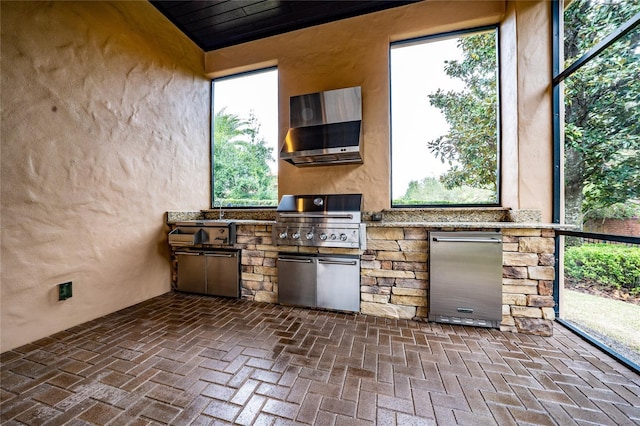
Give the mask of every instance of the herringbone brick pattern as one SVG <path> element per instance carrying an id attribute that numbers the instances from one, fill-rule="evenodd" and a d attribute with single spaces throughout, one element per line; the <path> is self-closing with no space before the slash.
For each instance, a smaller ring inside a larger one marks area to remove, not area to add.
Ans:
<path id="1" fill-rule="evenodd" d="M 499 425 L 522 424 L 549 425 L 600 424 L 623 425 L 640 424 L 640 377 L 558 326 L 552 339 L 477 328 L 459 327 L 301 309 L 242 301 L 170 293 L 1 355 L 1 424 L 72 424 L 142 425 L 147 424 L 203 425 L 208 424 L 275 425 L 298 424 L 331 425 L 421 425 L 436 424 Z"/>

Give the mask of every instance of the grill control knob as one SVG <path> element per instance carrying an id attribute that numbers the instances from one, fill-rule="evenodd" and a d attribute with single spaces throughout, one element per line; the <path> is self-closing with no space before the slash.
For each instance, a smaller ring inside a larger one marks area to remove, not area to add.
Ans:
<path id="1" fill-rule="evenodd" d="M 280 240 L 281 239 L 286 239 L 288 235 L 286 231 L 279 233 Z"/>
<path id="2" fill-rule="evenodd" d="M 340 235 L 340 240 L 342 241 L 346 241 L 347 239 L 347 235 L 343 233 L 341 234 Z"/>
<path id="3" fill-rule="evenodd" d="M 320 234 L 320 239 L 324 241 L 327 240 L 327 234 L 323 233 Z"/>
<path id="4" fill-rule="evenodd" d="M 300 235 L 300 233 L 298 232 L 296 232 L 292 234 L 292 238 L 295 239 L 299 239 Z"/>
<path id="5" fill-rule="evenodd" d="M 330 239 L 332 240 L 336 240 L 337 236 L 335 234 L 331 234 Z"/>
<path id="6" fill-rule="evenodd" d="M 313 232 L 309 232 L 307 233 L 306 234 L 306 239 L 308 240 L 312 240 L 314 236 Z"/>

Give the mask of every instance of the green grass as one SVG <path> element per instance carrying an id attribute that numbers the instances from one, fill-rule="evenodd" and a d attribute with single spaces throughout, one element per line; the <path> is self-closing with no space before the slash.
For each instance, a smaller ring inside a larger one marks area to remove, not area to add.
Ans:
<path id="1" fill-rule="evenodd" d="M 633 304 L 565 289 L 563 294 L 564 300 L 564 319 L 583 326 L 623 344 L 623 345 L 640 354 L 640 306 Z"/>

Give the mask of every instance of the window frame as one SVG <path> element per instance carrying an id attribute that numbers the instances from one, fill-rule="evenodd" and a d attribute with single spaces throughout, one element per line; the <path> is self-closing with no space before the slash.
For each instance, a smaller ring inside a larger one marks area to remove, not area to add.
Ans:
<path id="1" fill-rule="evenodd" d="M 210 117 L 209 121 L 210 125 L 210 203 L 211 209 L 223 208 L 227 210 L 275 210 L 277 207 L 278 199 L 275 200 L 275 205 L 271 206 L 226 206 L 216 205 L 215 200 L 215 195 L 214 146 L 215 142 L 214 137 L 214 129 L 215 107 L 214 103 L 215 93 L 215 83 L 218 82 L 271 71 L 279 72 L 277 64 L 245 71 L 210 79 Z M 277 166 L 279 159 L 279 143 L 277 140 L 274 153 Z M 276 104 L 278 101 L 278 91 L 276 87 Z M 275 177 L 277 182 L 278 175 Z"/>
<path id="2" fill-rule="evenodd" d="M 417 37 L 391 42 L 389 46 L 389 83 L 390 141 L 390 147 L 389 151 L 390 161 L 390 209 L 407 209 L 430 208 L 444 209 L 449 208 L 493 208 L 502 206 L 502 125 L 501 60 L 500 29 L 499 24 L 486 25 Z M 445 40 L 475 33 L 480 33 L 490 31 L 495 32 L 496 46 L 496 81 L 497 91 L 496 138 L 496 203 L 432 203 L 404 205 L 400 204 L 394 204 L 392 188 L 393 182 L 393 144 L 392 133 L 393 119 L 392 98 L 391 94 L 393 90 L 391 79 L 391 51 L 394 47 L 433 42 L 439 39 Z"/>

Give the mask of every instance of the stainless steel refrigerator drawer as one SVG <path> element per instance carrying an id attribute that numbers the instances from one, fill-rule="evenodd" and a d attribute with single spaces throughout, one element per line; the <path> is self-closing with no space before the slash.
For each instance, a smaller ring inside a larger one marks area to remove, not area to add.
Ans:
<path id="1" fill-rule="evenodd" d="M 430 278 L 429 321 L 489 327 L 499 327 L 502 316 L 502 235 L 498 232 L 430 232 L 429 274 Z"/>

